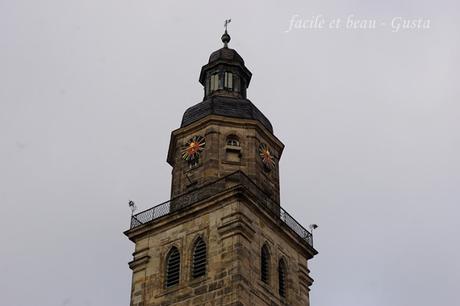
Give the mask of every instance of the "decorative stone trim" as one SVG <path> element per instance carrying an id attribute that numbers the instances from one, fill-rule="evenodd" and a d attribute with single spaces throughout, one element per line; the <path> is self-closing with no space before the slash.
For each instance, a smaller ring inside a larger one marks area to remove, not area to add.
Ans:
<path id="1" fill-rule="evenodd" d="M 128 263 L 129 267 L 135 272 L 139 271 L 145 268 L 150 259 L 150 257 L 148 254 L 149 249 L 147 248 L 143 248 L 133 253 L 133 259 L 132 261 Z"/>
<path id="2" fill-rule="evenodd" d="M 222 239 L 230 237 L 236 235 L 240 235 L 244 238 L 250 242 L 256 232 L 251 225 L 252 221 L 250 220 L 240 212 L 237 212 L 221 218 L 222 224 L 218 227 L 218 231 L 222 238 Z"/>

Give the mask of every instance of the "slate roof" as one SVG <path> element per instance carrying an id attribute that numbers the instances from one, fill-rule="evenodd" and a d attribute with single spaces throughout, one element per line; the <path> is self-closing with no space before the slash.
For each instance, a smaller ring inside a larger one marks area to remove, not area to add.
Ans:
<path id="1" fill-rule="evenodd" d="M 273 133 L 273 129 L 270 122 L 263 114 L 250 100 L 221 96 L 212 96 L 207 99 L 187 109 L 184 114 L 182 120 L 181 127 L 184 127 L 204 117 L 212 114 L 236 118 L 249 119 L 257 120 L 266 128 Z"/>
<path id="2" fill-rule="evenodd" d="M 213 52 L 210 56 L 209 61 L 209 63 L 220 60 L 232 62 L 236 62 L 241 64 L 244 65 L 244 60 L 234 49 L 226 48 L 225 47 Z"/>

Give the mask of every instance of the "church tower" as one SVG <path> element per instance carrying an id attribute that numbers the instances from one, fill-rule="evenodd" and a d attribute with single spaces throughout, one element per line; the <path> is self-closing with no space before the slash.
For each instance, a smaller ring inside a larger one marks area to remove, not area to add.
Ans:
<path id="1" fill-rule="evenodd" d="M 271 123 L 246 96 L 252 75 L 241 56 L 234 50 L 228 47 L 230 37 L 226 29 L 222 39 L 224 46 L 210 55 L 209 62 L 202 67 L 199 79 L 204 88 L 204 100 L 185 111 L 180 127 L 172 132 L 167 159 L 172 168 L 171 200 L 131 216 L 131 228 L 124 233 L 136 246 L 129 266 L 133 270 L 130 306 L 177 305 L 224 305 L 241 306 L 278 305 L 309 306 L 309 289 L 313 281 L 309 275 L 308 262 L 317 252 L 313 247 L 312 235 L 280 206 L 278 163 L 285 145 L 274 135 Z"/>

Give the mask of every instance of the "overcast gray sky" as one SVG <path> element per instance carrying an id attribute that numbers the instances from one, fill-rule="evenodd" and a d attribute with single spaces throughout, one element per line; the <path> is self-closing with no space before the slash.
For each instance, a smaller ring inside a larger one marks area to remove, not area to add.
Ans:
<path id="1" fill-rule="evenodd" d="M 127 265 L 134 247 L 122 233 L 129 225 L 128 199 L 134 199 L 141 210 L 168 199 L 171 168 L 165 161 L 171 130 L 178 128 L 184 109 L 202 100 L 202 88 L 197 79 L 211 52 L 221 47 L 223 20 L 232 17 L 230 46 L 242 55 L 254 76 L 247 95 L 272 122 L 277 136 L 287 145 L 280 164 L 282 205 L 305 225 L 319 223 L 314 242 L 320 254 L 311 262 L 311 275 L 315 280 L 311 294 L 312 306 L 410 306 L 457 305 L 460 286 L 459 204 L 460 200 L 460 92 L 459 88 L 460 18 L 458 1 L 332 1 L 218 1 L 77 0 L 0 0 L 0 304 L 15 306 L 75 306 L 100 305 L 125 306 L 129 304 L 131 274 Z M 327 22 L 340 17 L 344 23 L 349 15 L 361 20 L 376 20 L 376 29 L 321 28 L 288 30 L 294 15 L 303 21 L 321 15 Z M 390 24 L 395 17 L 430 20 L 430 29 L 395 30 Z"/>

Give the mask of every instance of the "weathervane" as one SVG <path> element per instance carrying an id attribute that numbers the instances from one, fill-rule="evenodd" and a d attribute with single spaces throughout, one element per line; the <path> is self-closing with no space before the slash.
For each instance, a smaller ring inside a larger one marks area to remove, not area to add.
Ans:
<path id="1" fill-rule="evenodd" d="M 227 29 L 228 25 L 231 21 L 231 17 L 230 19 L 226 19 L 224 23 L 225 31 L 225 33 L 227 33 Z"/>

